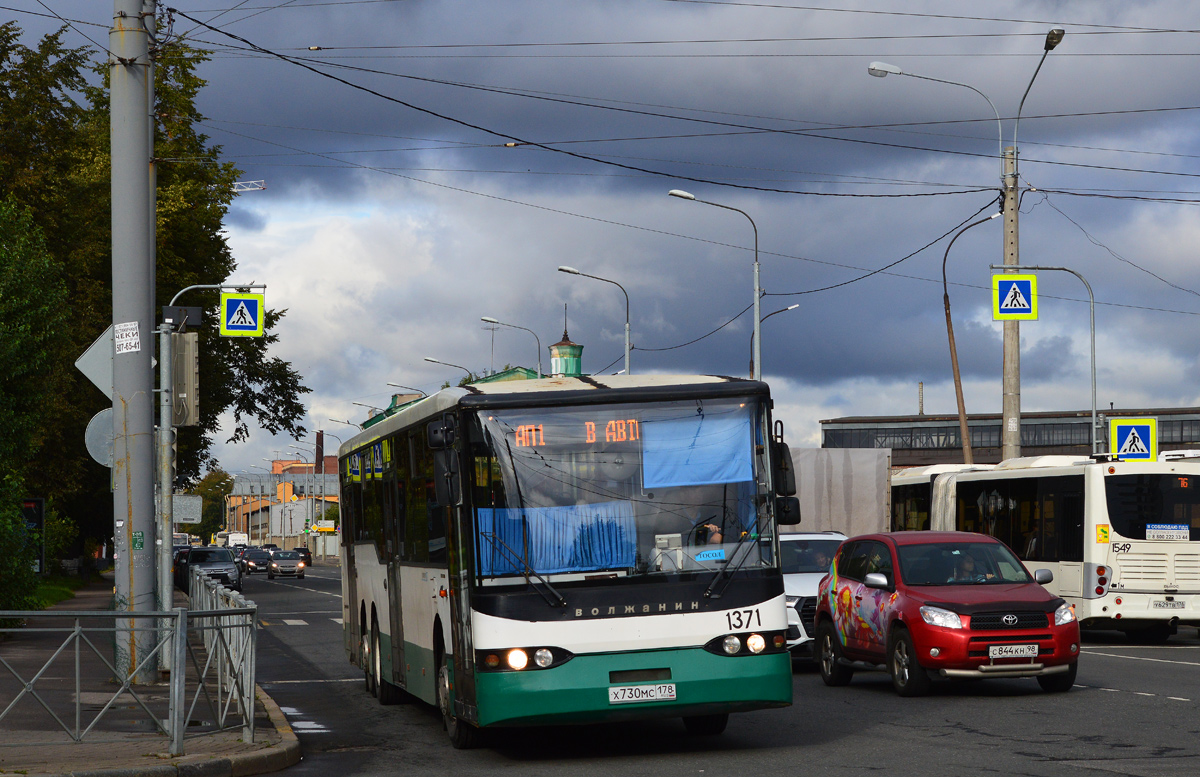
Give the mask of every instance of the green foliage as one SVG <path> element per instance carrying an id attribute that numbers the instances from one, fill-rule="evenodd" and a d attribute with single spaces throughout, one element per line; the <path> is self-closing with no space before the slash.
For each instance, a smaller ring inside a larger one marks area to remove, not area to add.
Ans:
<path id="1" fill-rule="evenodd" d="M 75 597 L 75 591 L 83 585 L 83 580 L 79 577 L 70 577 L 59 575 L 55 575 L 40 579 L 33 597 L 39 605 L 36 609 L 43 609 L 57 603 Z"/>
<path id="2" fill-rule="evenodd" d="M 340 518 L 339 506 L 337 504 L 333 504 L 320 514 L 319 520 L 329 520 L 333 521 L 335 525 L 338 525 Z"/>
<path id="3" fill-rule="evenodd" d="M 67 552 L 74 546 L 79 533 L 78 527 L 73 519 L 57 510 L 52 504 L 47 503 L 44 519 L 45 549 L 47 564 L 52 564 L 54 560 L 61 559 L 68 555 L 75 556 Z"/>
<path id="4" fill-rule="evenodd" d="M 199 495 L 203 498 L 202 519 L 200 524 L 183 524 L 185 531 L 203 537 L 209 537 L 224 528 L 225 518 L 224 514 L 225 498 L 232 493 L 234 477 L 218 468 L 210 471 L 188 493 Z"/>
<path id="5" fill-rule="evenodd" d="M 34 49 L 20 45 L 20 28 L 13 22 L 0 24 L 0 199 L 5 200 L 4 221 L 11 224 L 15 206 L 42 231 L 42 252 L 55 269 L 42 262 L 28 267 L 9 259 L 9 252 L 33 250 L 28 235 L 10 246 L 5 238 L 0 263 L 0 430 L 0 466 L 20 467 L 13 493 L 46 497 L 65 519 L 79 526 L 80 542 L 112 536 L 109 471 L 91 460 L 81 443 L 88 420 L 111 402 L 74 368 L 73 362 L 111 322 L 111 169 L 107 65 L 102 52 L 62 45 L 66 29 L 44 37 Z M 205 83 L 196 71 L 207 55 L 177 43 L 159 50 L 156 61 L 155 150 L 157 165 L 156 253 L 156 306 L 166 305 L 177 291 L 190 285 L 233 281 L 237 267 L 221 227 L 240 171 L 221 159 L 221 149 L 197 129 L 203 120 L 194 103 Z M 194 483 L 215 464 L 210 454 L 223 414 L 233 418 L 230 440 L 245 440 L 252 420 L 269 431 L 302 436 L 301 376 L 286 362 L 268 355 L 282 311 L 267 311 L 265 338 L 222 338 L 218 336 L 216 292 L 196 292 L 179 303 L 207 308 L 200 330 L 201 425 L 178 430 L 178 483 Z M 59 336 L 57 312 L 70 314 L 70 326 Z"/>

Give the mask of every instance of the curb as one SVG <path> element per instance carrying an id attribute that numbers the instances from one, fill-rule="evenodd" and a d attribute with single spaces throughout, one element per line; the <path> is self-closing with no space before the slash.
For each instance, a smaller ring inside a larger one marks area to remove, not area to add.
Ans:
<path id="1" fill-rule="evenodd" d="M 301 748 L 298 739 L 277 704 L 256 683 L 256 697 L 264 706 L 273 725 L 282 739 L 279 743 L 263 750 L 207 760 L 131 768 L 73 771 L 64 773 L 64 777 L 244 777 L 278 771 L 298 763 L 301 759 Z"/>

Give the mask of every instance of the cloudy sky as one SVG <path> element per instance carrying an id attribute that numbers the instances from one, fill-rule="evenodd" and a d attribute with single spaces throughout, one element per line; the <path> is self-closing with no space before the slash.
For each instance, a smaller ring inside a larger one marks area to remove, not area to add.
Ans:
<path id="1" fill-rule="evenodd" d="M 347 437 L 345 424 L 390 401 L 388 381 L 432 391 L 461 372 L 423 361 L 427 355 L 477 370 L 536 364 L 533 335 L 516 329 L 487 330 L 484 315 L 537 331 L 543 348 L 561 337 L 565 302 L 571 339 L 583 344 L 586 372 L 621 369 L 625 299 L 613 285 L 555 272 L 561 264 L 620 282 L 630 293 L 634 371 L 747 375 L 752 321 L 748 313 L 701 341 L 678 348 L 726 323 L 753 301 L 753 231 L 740 214 L 666 196 L 674 187 L 751 214 L 758 227 L 765 314 L 799 304 L 763 324 L 763 370 L 794 445 L 818 446 L 821 418 L 917 412 L 918 382 L 924 383 L 926 413 L 955 412 L 940 283 L 945 234 L 994 211 L 1000 171 L 996 117 L 981 95 L 961 87 L 901 76 L 871 78 L 867 63 L 884 60 L 912 74 L 965 83 L 988 96 L 1002 117 L 1004 145 L 1012 145 L 1017 108 L 1054 26 L 1067 37 L 1047 58 L 1025 102 L 1019 130 L 1022 262 L 1069 266 L 1087 277 L 1095 292 L 1100 407 L 1199 405 L 1197 353 L 1200 223 L 1200 3 L 1065 1 L 983 4 L 933 0 L 771 3 L 705 0 L 513 0 L 501 3 L 412 0 L 175 0 L 174 32 L 213 52 L 200 102 L 206 131 L 249 180 L 266 180 L 267 189 L 238 196 L 226 225 L 240 280 L 266 282 L 269 305 L 288 309 L 276 350 L 305 376 L 310 426 Z M 1023 409 L 1082 410 L 1089 406 L 1088 315 L 1083 284 L 1065 273 L 1041 275 L 1041 320 L 1021 325 Z M 947 266 L 968 411 L 1000 410 L 1001 328 L 991 321 L 989 264 L 1001 262 L 1001 219 L 992 219 L 957 240 Z M 70 43 L 107 42 L 110 0 L 20 0 L 8 11 L 32 36 L 56 27 L 47 9 L 77 22 Z M 243 470 L 289 442 L 258 432 L 248 444 L 217 449 L 225 468 Z"/>

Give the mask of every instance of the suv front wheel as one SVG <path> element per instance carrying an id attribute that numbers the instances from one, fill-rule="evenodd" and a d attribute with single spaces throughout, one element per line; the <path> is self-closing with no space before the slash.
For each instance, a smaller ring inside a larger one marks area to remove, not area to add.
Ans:
<path id="1" fill-rule="evenodd" d="M 888 667 L 894 688 L 901 697 L 913 697 L 927 694 L 930 689 L 931 681 L 925 669 L 921 667 L 917 659 L 917 652 L 910 634 L 906 629 L 898 628 L 894 633 L 888 653 Z"/>

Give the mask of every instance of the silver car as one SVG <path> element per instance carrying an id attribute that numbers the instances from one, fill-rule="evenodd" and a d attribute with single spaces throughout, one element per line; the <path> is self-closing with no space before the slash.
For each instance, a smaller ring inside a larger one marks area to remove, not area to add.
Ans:
<path id="1" fill-rule="evenodd" d="M 306 565 L 301 559 L 299 554 L 294 551 L 281 551 L 271 553 L 270 562 L 267 568 L 267 579 L 273 579 L 277 576 L 292 576 L 300 579 L 304 578 Z"/>

